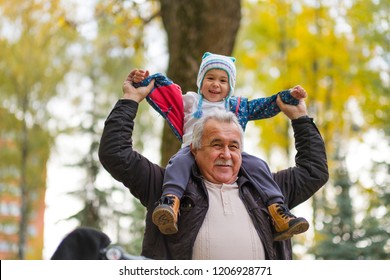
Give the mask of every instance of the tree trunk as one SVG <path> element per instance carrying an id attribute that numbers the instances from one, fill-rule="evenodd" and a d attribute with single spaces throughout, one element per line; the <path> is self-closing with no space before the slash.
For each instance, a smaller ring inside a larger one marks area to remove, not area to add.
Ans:
<path id="1" fill-rule="evenodd" d="M 237 33 L 240 25 L 241 15 L 241 0 L 184 0 L 180 1 L 170 0 L 160 0 L 161 6 L 161 16 L 167 35 L 168 40 L 169 60 L 167 74 L 174 82 L 181 86 L 183 94 L 190 90 L 197 91 L 196 80 L 199 67 L 203 53 L 207 51 L 225 55 L 231 55 L 233 50 Z M 172 155 L 176 153 L 181 145 L 165 122 L 162 138 L 161 155 L 161 164 L 165 165 Z"/>
<path id="2" fill-rule="evenodd" d="M 26 253 L 28 229 L 28 224 L 29 206 L 28 208 L 29 201 L 28 196 L 27 175 L 28 155 L 29 151 L 28 146 L 28 129 L 26 121 L 27 110 L 28 106 L 28 96 L 24 95 L 22 102 L 22 109 L 23 115 L 21 137 L 22 135 L 20 146 L 21 144 L 21 155 L 20 178 L 21 204 L 19 227 L 18 255 L 19 260 L 25 260 Z"/>

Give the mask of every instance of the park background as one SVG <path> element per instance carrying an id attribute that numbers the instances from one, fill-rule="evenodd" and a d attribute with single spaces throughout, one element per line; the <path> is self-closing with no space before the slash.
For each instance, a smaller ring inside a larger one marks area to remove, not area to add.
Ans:
<path id="1" fill-rule="evenodd" d="M 102 230 L 131 254 L 140 255 L 144 210 L 122 185 L 111 178 L 98 162 L 97 151 L 105 119 L 121 94 L 121 86 L 129 71 L 136 67 L 164 73 L 182 87 L 183 92 L 196 89 L 195 81 L 202 54 L 206 51 L 236 56 L 237 80 L 236 94 L 252 98 L 268 96 L 297 84 L 301 85 L 308 91 L 307 106 L 322 134 L 326 144 L 330 173 L 330 180 L 314 197 L 292 211 L 310 220 L 311 227 L 308 233 L 293 237 L 295 259 L 390 259 L 390 49 L 390 0 L 284 0 L 185 0 L 181 1 L 165 0 L 60 1 L 56 0 L 0 0 L 0 259 L 49 259 L 58 244 L 71 230 L 81 225 Z M 286 118 L 281 114 L 273 118 L 249 123 L 246 133 L 246 150 L 265 159 L 273 171 L 293 165 L 295 153 L 291 127 Z M 144 101 L 136 119 L 135 148 L 154 162 L 164 164 L 179 147 L 179 142 L 157 113 Z"/>

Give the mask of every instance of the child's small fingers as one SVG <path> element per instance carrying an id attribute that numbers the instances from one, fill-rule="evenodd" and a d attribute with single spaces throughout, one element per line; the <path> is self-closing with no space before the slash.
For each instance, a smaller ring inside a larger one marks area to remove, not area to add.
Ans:
<path id="1" fill-rule="evenodd" d="M 299 86 L 296 86 L 292 89 L 291 94 L 297 99 L 302 99 L 307 97 L 307 94 L 304 88 L 298 85 Z"/>
<path id="2" fill-rule="evenodd" d="M 144 75 L 139 73 L 136 73 L 134 77 L 133 76 L 133 81 L 137 83 L 142 81 L 144 79 Z"/>
<path id="3" fill-rule="evenodd" d="M 299 93 L 302 98 L 306 98 L 307 96 L 307 94 L 304 88 L 300 87 L 299 88 Z"/>

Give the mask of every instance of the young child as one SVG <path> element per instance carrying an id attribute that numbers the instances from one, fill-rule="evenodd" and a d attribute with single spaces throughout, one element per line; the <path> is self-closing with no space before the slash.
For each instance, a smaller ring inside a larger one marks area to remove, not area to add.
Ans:
<path id="1" fill-rule="evenodd" d="M 248 121 L 273 117 L 281 111 L 275 102 L 278 94 L 284 103 L 297 105 L 301 99 L 306 97 L 306 91 L 298 85 L 292 89 L 283 91 L 270 97 L 255 99 L 250 101 L 246 98 L 233 96 L 236 78 L 235 58 L 206 52 L 202 58 L 197 79 L 198 92 L 187 92 L 182 98 L 184 107 L 178 109 L 174 114 L 178 119 L 183 118 L 183 136 L 174 129 L 175 133 L 182 141 L 182 149 L 171 158 L 166 168 L 163 187 L 163 193 L 158 205 L 152 215 L 153 222 L 163 234 L 175 234 L 178 230 L 177 222 L 179 213 L 180 201 L 185 191 L 186 185 L 190 178 L 191 168 L 195 161 L 190 151 L 193 127 L 197 120 L 215 110 L 231 110 L 237 117 L 244 131 Z M 309 226 L 308 222 L 303 218 L 294 216 L 284 204 L 284 198 L 270 171 L 262 160 L 243 152 L 242 157 L 242 167 L 252 178 L 255 185 L 268 209 L 274 228 L 273 240 L 278 241 L 290 238 L 295 234 L 305 232 Z M 170 80 L 160 74 L 149 75 L 148 71 L 134 69 L 130 74 L 134 86 L 145 86 L 155 79 L 155 87 L 171 84 Z M 175 119 L 168 119 L 168 112 L 172 118 L 172 104 L 177 97 L 168 101 L 165 110 L 161 110 L 161 105 L 147 101 L 168 121 L 171 126 Z M 181 97 L 180 87 L 176 87 L 173 91 L 178 89 Z"/>

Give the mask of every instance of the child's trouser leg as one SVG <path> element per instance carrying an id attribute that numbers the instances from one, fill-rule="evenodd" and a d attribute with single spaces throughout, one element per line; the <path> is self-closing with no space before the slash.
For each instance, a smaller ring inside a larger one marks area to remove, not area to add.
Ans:
<path id="1" fill-rule="evenodd" d="M 248 175 L 252 180 L 264 203 L 267 207 L 274 227 L 274 241 L 279 241 L 291 238 L 293 235 L 305 232 L 309 228 L 309 224 L 305 218 L 299 217 L 295 217 L 284 203 L 284 197 L 277 183 L 275 182 L 267 164 L 260 159 L 246 153 L 242 153 L 242 164 L 243 168 L 248 174 Z"/>
<path id="2" fill-rule="evenodd" d="M 175 155 L 171 158 L 168 164 L 164 175 L 163 192 L 161 199 L 159 201 L 158 205 L 153 212 L 152 217 L 153 222 L 163 234 L 175 234 L 178 230 L 177 223 L 179 214 L 180 200 L 184 193 L 189 180 L 192 166 L 194 162 L 189 146 L 183 148 Z"/>
<path id="3" fill-rule="evenodd" d="M 261 159 L 244 152 L 242 154 L 242 166 L 252 180 L 263 201 L 266 206 L 276 203 L 283 204 L 284 202 L 284 197 L 279 187 L 273 178 L 272 174 L 267 164 Z"/>

